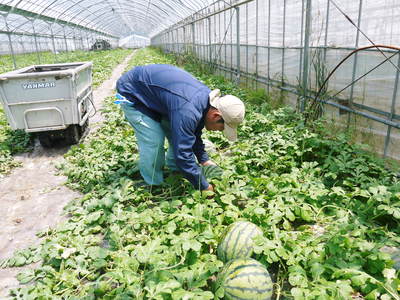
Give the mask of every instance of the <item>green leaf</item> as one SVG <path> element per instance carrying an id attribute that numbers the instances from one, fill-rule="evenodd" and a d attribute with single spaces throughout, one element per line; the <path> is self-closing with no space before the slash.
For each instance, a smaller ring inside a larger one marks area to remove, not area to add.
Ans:
<path id="1" fill-rule="evenodd" d="M 323 265 L 319 263 L 313 263 L 311 266 L 311 273 L 313 277 L 315 280 L 319 280 L 320 277 L 323 273 L 325 269 Z"/>
<path id="2" fill-rule="evenodd" d="M 18 273 L 18 275 L 16 277 L 18 281 L 22 284 L 25 284 L 35 279 L 35 274 L 34 270 L 30 269 L 28 269 Z"/>
<path id="3" fill-rule="evenodd" d="M 291 294 L 294 298 L 296 300 L 304 300 L 305 298 L 303 290 L 299 288 L 292 288 L 291 290 Z"/>

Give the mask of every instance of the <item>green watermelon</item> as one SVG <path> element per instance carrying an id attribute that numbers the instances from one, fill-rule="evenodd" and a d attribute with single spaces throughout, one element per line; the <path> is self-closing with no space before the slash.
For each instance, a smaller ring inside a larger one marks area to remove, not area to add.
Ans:
<path id="1" fill-rule="evenodd" d="M 393 253 L 392 258 L 392 259 L 394 262 L 393 268 L 397 270 L 400 270 L 400 250 L 396 251 L 398 252 Z"/>
<path id="2" fill-rule="evenodd" d="M 222 175 L 223 171 L 219 166 L 215 165 L 206 165 L 208 166 L 203 166 L 201 167 L 202 173 L 208 180 L 216 178 L 220 178 Z"/>
<path id="3" fill-rule="evenodd" d="M 224 233 L 217 250 L 217 254 L 219 259 L 225 262 L 233 259 L 240 258 L 246 258 L 251 256 L 253 252 L 253 241 L 252 239 L 256 236 L 264 234 L 261 229 L 253 223 L 246 221 L 237 221 L 229 226 Z"/>
<path id="4" fill-rule="evenodd" d="M 400 270 L 400 249 L 395 247 L 391 247 L 385 246 L 381 248 L 381 251 L 389 254 L 390 255 L 393 262 L 394 263 L 392 267 L 397 270 Z"/>
<path id="5" fill-rule="evenodd" d="M 398 248 L 392 248 L 394 249 L 390 252 L 391 258 L 394 264 L 393 264 L 392 268 L 397 269 L 395 270 L 400 270 L 400 249 Z"/>
<path id="6" fill-rule="evenodd" d="M 264 265 L 253 259 L 249 258 L 245 258 L 243 259 L 236 259 L 229 262 L 224 268 L 218 277 L 218 283 L 224 290 L 224 299 L 233 300 L 267 300 L 271 299 L 273 291 L 273 283 L 268 271 Z"/>

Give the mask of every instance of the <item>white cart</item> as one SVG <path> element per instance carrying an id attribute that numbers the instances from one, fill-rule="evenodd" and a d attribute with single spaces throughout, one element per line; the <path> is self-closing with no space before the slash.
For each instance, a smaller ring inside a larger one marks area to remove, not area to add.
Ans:
<path id="1" fill-rule="evenodd" d="M 89 115 L 94 111 L 92 88 L 92 62 L 77 62 L 71 63 L 40 65 L 34 65 L 6 73 L 0 75 L 0 99 L 10 125 L 12 129 L 23 129 L 29 133 L 37 133 L 41 144 L 45 147 L 52 147 L 58 140 L 63 140 L 70 144 L 78 143 L 88 126 Z"/>

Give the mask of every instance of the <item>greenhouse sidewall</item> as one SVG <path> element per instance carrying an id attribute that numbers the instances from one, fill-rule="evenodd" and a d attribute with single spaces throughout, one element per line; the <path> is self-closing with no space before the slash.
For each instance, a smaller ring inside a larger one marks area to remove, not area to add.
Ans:
<path id="1" fill-rule="evenodd" d="M 278 87 L 296 96 L 301 88 L 306 86 L 308 90 L 316 90 L 322 77 L 327 75 L 339 62 L 356 48 L 372 45 L 362 33 L 376 44 L 395 45 L 400 39 L 400 27 L 396 25 L 396 17 L 400 12 L 400 3 L 390 0 L 341 2 L 339 8 L 358 26 L 359 30 L 328 0 L 271 0 L 267 1 L 254 0 L 250 1 L 237 1 L 229 6 L 225 2 L 219 1 L 151 38 L 151 45 L 158 47 L 167 52 L 194 55 L 204 63 L 212 65 L 218 73 L 227 75 L 229 79 L 238 80 L 248 86 L 266 86 L 267 91 L 274 87 Z M 336 106 L 325 105 L 326 115 L 329 119 L 334 120 L 339 127 L 356 129 L 358 133 L 353 136 L 356 141 L 368 144 L 373 151 L 393 159 L 400 160 L 399 114 L 398 90 L 400 59 L 397 50 L 384 50 L 370 49 L 354 54 L 334 72 L 328 83 L 328 92 L 341 100 L 336 103 L 350 108 L 367 118 L 346 111 Z M 298 101 L 289 96 L 291 105 L 298 106 Z"/>

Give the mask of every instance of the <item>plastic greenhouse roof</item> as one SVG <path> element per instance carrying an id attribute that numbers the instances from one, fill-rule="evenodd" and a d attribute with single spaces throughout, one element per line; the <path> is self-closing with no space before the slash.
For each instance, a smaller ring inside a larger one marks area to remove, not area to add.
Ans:
<path id="1" fill-rule="evenodd" d="M 0 23 L 0 31 L 11 31 L 17 33 L 25 33 L 32 32 L 32 23 L 28 19 L 34 20 L 38 19 L 43 20 L 48 24 L 57 23 L 64 25 L 69 25 L 73 24 L 78 27 L 83 27 L 98 31 L 116 37 L 123 37 L 132 34 L 137 34 L 150 37 L 177 22 L 214 2 L 213 0 L 94 0 L 0 0 L 0 14 L 8 18 L 6 23 L 3 19 Z M 34 28 L 36 33 L 49 32 L 47 27 L 42 25 Z"/>

